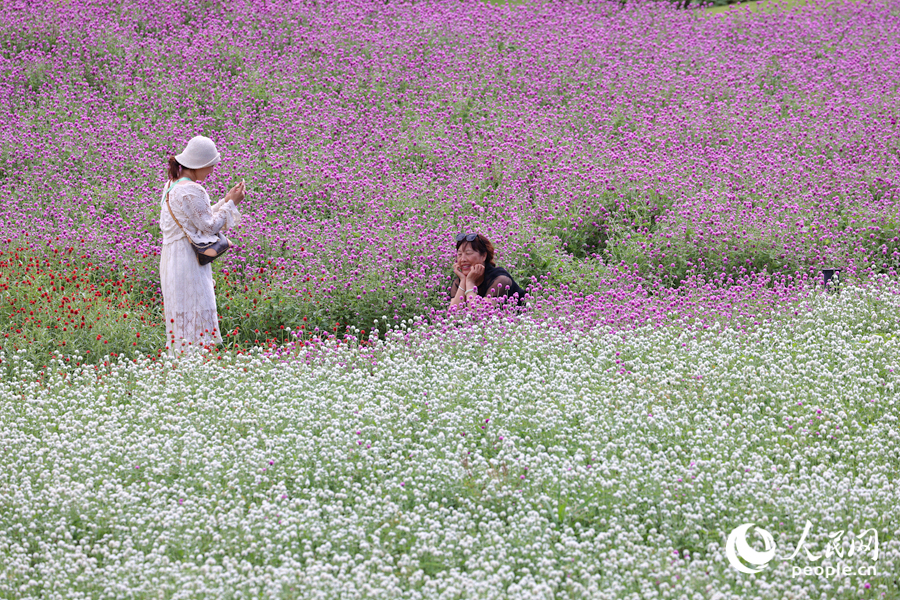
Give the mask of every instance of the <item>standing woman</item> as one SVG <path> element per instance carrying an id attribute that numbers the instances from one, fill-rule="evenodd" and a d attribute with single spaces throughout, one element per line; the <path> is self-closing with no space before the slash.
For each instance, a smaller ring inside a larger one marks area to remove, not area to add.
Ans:
<path id="1" fill-rule="evenodd" d="M 219 232 L 235 227 L 240 223 L 241 215 L 237 208 L 244 198 L 244 184 L 240 183 L 230 190 L 223 199 L 213 206 L 205 188 L 198 183 L 206 179 L 220 160 L 220 156 L 212 140 L 202 135 L 191 139 L 182 153 L 168 159 L 168 180 L 161 199 L 160 227 L 163 236 L 160 267 L 160 274 L 165 316 L 167 355 L 173 357 L 182 351 L 189 354 L 222 341 L 219 326 L 211 264 L 200 265 L 197 255 L 190 242 L 203 244 L 216 241 Z"/>

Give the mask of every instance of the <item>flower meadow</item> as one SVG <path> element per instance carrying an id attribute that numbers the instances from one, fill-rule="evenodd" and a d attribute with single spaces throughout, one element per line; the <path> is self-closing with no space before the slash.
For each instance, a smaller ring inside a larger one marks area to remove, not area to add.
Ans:
<path id="1" fill-rule="evenodd" d="M 900 146 L 898 141 L 900 1 L 861 0 L 782 10 L 710 12 L 659 2 L 425 2 L 13 0 L 0 6 L 0 598 L 898 598 L 900 433 L 895 398 L 900 290 Z M 166 358 L 159 277 L 159 202 L 166 159 L 197 133 L 214 138 L 223 158 L 206 185 L 215 200 L 240 178 L 249 185 L 242 224 L 228 235 L 237 245 L 213 266 L 223 345 L 176 361 Z M 456 232 L 482 232 L 496 245 L 498 263 L 528 290 L 528 308 L 520 314 L 490 305 L 447 311 Z M 756 575 L 739 573 L 724 553 L 729 532 L 746 522 L 772 533 L 776 558 Z M 796 574 L 794 567 L 849 565 L 854 573 L 838 577 Z M 879 556 L 852 551 L 866 530 L 878 532 Z M 841 284 L 824 292 L 820 270 L 839 267 Z"/>
<path id="2" fill-rule="evenodd" d="M 237 247 L 215 265 L 225 345 L 234 349 L 285 342 L 284 328 L 343 333 L 349 325 L 371 332 L 372 319 L 388 314 L 392 322 L 445 311 L 456 232 L 478 230 L 494 242 L 499 263 L 537 298 L 550 299 L 548 318 L 561 320 L 579 312 L 591 324 L 637 327 L 674 307 L 705 321 L 762 307 L 777 288 L 791 289 L 826 266 L 841 266 L 845 278 L 897 271 L 898 241 L 897 4 L 883 1 L 807 7 L 798 12 L 716 14 L 676 9 L 668 3 L 529 3 L 499 6 L 478 2 L 210 2 L 18 0 L 0 6 L 0 241 L 6 286 L 47 287 L 17 266 L 37 261 L 64 283 L 91 263 L 100 282 L 126 280 L 128 303 L 149 307 L 145 321 L 119 320 L 116 354 L 153 355 L 164 345 L 158 292 L 159 204 L 166 159 L 197 133 L 213 137 L 224 156 L 207 186 L 215 199 L 241 177 L 249 182 L 244 224 L 232 235 Z M 2 300 L 3 348 L 28 350 L 36 363 L 58 350 L 100 356 L 94 334 L 55 337 L 65 317 L 33 289 L 33 307 Z M 623 305 L 622 294 L 654 298 Z"/>
<path id="3" fill-rule="evenodd" d="M 18 355 L 0 355 L 13 366 L 0 385 L 3 428 L 0 476 L 0 597 L 19 598 L 896 598 L 900 550 L 900 494 L 896 474 L 900 451 L 895 388 L 900 382 L 899 285 L 880 275 L 874 283 L 783 305 L 777 317 L 753 329 L 645 326 L 626 333 L 586 327 L 566 332 L 531 316 L 463 318 L 449 328 L 404 321 L 368 347 L 330 340 L 308 349 L 296 360 L 276 360 L 258 350 L 213 361 L 197 356 L 180 362 L 120 359 L 105 367 L 84 365 L 74 370 L 58 357 L 44 379 L 34 379 L 34 366 Z M 748 521 L 771 532 L 781 554 L 759 575 L 742 575 L 727 564 L 723 547 L 729 529 Z M 833 579 L 793 575 L 791 567 L 839 563 L 854 568 L 876 565 L 878 575 Z M 832 558 L 790 557 L 808 520 L 814 525 L 804 547 L 821 556 L 832 532 L 846 532 Z M 875 528 L 879 541 L 878 557 L 848 551 L 855 534 Z"/>

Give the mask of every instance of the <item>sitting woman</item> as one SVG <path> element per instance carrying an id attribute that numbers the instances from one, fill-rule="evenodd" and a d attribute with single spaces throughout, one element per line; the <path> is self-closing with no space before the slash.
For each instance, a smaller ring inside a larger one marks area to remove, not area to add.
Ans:
<path id="1" fill-rule="evenodd" d="M 455 274 L 450 291 L 450 307 L 469 301 L 477 295 L 482 298 L 503 298 L 510 303 L 516 302 L 518 306 L 525 306 L 524 292 L 505 269 L 498 267 L 494 264 L 494 248 L 490 241 L 480 234 L 468 233 L 460 233 L 456 238 L 457 255 L 453 268 Z"/>

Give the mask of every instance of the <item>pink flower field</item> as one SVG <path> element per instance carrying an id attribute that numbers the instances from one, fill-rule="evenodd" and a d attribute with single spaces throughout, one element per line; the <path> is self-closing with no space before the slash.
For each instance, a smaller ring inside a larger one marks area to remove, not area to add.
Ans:
<path id="1" fill-rule="evenodd" d="M 692 321 L 763 315 L 775 302 L 804 294 L 823 266 L 841 267 L 843 280 L 896 272 L 898 265 L 898 5 L 866 2 L 774 14 L 681 12 L 666 3 L 597 2 L 500 6 L 482 3 L 79 2 L 7 2 L 0 11 L 0 247 L 77 266 L 85 260 L 132 279 L 142 290 L 158 285 L 158 203 L 166 159 L 195 134 L 210 135 L 223 150 L 223 162 L 208 185 L 214 198 L 243 176 L 248 182 L 247 218 L 237 234 L 238 248 L 217 264 L 222 328 L 244 341 L 272 339 L 277 328 L 370 328 L 375 317 L 395 319 L 444 313 L 456 231 L 481 231 L 496 244 L 499 261 L 535 296 L 531 306 L 562 325 L 574 314 L 615 329 L 665 321 L 671 311 Z M 257 285 L 265 285 L 271 303 L 258 308 Z M 222 302 L 225 287 L 239 300 Z M 5 304 L 6 319 L 21 324 Z"/>

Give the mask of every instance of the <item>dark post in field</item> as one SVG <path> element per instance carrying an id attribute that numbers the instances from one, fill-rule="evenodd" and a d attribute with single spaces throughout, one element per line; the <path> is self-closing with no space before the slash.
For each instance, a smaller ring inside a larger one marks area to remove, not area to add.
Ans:
<path id="1" fill-rule="evenodd" d="M 839 287 L 840 282 L 840 278 L 839 274 L 841 270 L 840 268 L 822 268 L 823 281 L 823 285 L 828 291 L 835 290 Z M 831 286 L 827 285 L 832 281 Z"/>

